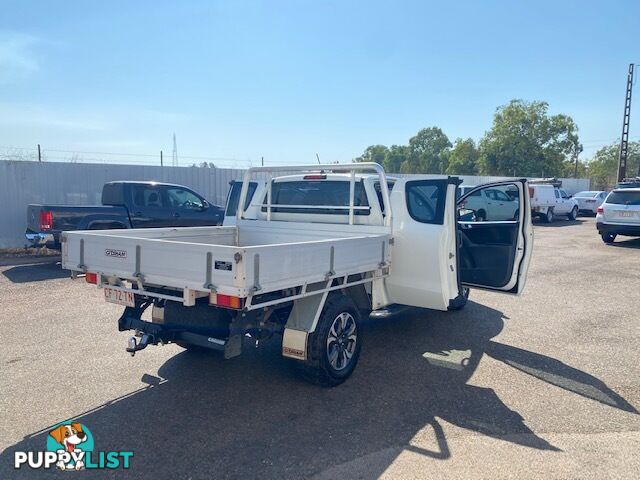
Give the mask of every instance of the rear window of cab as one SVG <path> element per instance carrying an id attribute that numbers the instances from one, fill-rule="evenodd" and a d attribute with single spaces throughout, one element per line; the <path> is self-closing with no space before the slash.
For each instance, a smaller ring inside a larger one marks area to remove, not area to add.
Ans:
<path id="1" fill-rule="evenodd" d="M 348 208 L 335 208 L 337 207 L 349 207 L 350 189 L 350 182 L 325 180 L 315 181 L 304 180 L 300 181 L 292 181 L 276 182 L 272 184 L 272 195 L 271 204 L 277 206 L 272 206 L 271 211 L 275 213 L 325 214 L 348 215 Z M 362 181 L 356 181 L 354 187 L 354 215 L 370 215 L 370 207 Z M 267 212 L 266 206 L 262 206 L 262 211 Z M 267 204 L 267 197 L 265 193 L 264 204 Z"/>

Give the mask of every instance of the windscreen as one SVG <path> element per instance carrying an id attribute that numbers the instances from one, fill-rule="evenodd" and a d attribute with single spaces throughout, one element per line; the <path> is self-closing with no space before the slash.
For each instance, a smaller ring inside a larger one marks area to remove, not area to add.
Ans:
<path id="1" fill-rule="evenodd" d="M 640 205 L 640 191 L 615 191 L 610 193 L 606 200 L 606 204 L 631 205 Z"/>

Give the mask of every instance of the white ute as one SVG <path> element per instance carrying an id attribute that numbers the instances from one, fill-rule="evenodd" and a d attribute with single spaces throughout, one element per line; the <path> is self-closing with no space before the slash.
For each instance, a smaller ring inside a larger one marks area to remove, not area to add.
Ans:
<path id="1" fill-rule="evenodd" d="M 550 184 L 541 184 L 529 183 L 529 192 L 532 214 L 541 218 L 545 223 L 552 223 L 556 216 L 562 215 L 566 215 L 568 220 L 576 220 L 579 210 L 579 205 L 577 200 L 569 196 L 565 191 Z"/>
<path id="2" fill-rule="evenodd" d="M 396 179 L 387 178 L 381 166 L 371 163 L 352 164 L 299 167 L 261 167 L 247 170 L 242 183 L 233 184 L 228 199 L 225 226 L 64 232 L 61 264 L 76 276 L 80 273 L 104 291 L 105 300 L 126 306 L 118 324 L 120 330 L 135 330 L 126 350 L 133 354 L 151 344 L 174 342 L 188 349 L 205 348 L 223 351 L 226 359 L 240 354 L 248 336 L 256 347 L 274 335 L 282 336 L 282 355 L 297 360 L 306 378 L 323 386 L 339 385 L 353 372 L 360 354 L 362 319 L 372 312 L 400 305 L 450 311 L 464 307 L 470 287 L 518 295 L 524 287 L 533 241 L 527 180 L 513 180 L 478 186 L 468 194 L 488 188 L 506 193 L 521 206 L 501 216 L 492 212 L 481 223 L 469 208 L 459 212 L 456 201 L 459 178 L 444 176 L 420 176 Z M 141 317 L 150 305 L 152 315 Z"/>

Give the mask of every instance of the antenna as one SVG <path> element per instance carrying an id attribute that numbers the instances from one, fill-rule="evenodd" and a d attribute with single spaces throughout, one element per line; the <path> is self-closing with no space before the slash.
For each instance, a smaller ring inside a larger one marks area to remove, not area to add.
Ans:
<path id="1" fill-rule="evenodd" d="M 177 134 L 173 133 L 173 142 L 172 161 L 172 166 L 178 166 L 178 159 L 177 146 L 176 135 Z"/>
<path id="2" fill-rule="evenodd" d="M 318 164 L 321 164 L 318 153 L 316 153 L 316 156 Z"/>
<path id="3" fill-rule="evenodd" d="M 634 65 L 632 62 L 629 66 L 625 99 L 625 104 L 623 116 L 623 124 L 619 154 L 618 177 L 618 182 L 623 181 L 626 176 L 626 171 L 628 151 L 628 142 L 632 92 L 634 72 Z M 640 174 L 640 167 L 639 169 L 639 176 Z"/>

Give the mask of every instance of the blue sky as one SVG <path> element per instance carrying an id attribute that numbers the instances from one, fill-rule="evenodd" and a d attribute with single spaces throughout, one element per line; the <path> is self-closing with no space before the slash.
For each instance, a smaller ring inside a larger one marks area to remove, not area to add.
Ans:
<path id="1" fill-rule="evenodd" d="M 0 24 L 0 154 L 8 147 L 32 147 L 39 142 L 51 159 L 70 155 L 53 150 L 155 154 L 161 149 L 170 157 L 173 131 L 177 136 L 180 164 L 194 163 L 185 156 L 214 157 L 219 166 L 264 162 L 275 164 L 314 162 L 316 151 L 323 161 L 349 161 L 370 144 L 403 144 L 422 127 L 440 126 L 452 140 L 459 136 L 479 139 L 490 126 L 495 108 L 514 98 L 549 101 L 551 113 L 569 113 L 578 124 L 587 159 L 598 147 L 616 139 L 620 133 L 627 63 L 640 63 L 639 19 L 640 1 L 474 1 L 438 2 L 416 1 L 312 1 L 98 2 L 3 0 Z M 631 138 L 640 139 L 640 105 L 631 124 Z M 84 154 L 78 157 L 114 159 L 125 157 Z M 145 157 L 127 157 L 131 161 L 156 161 Z"/>

